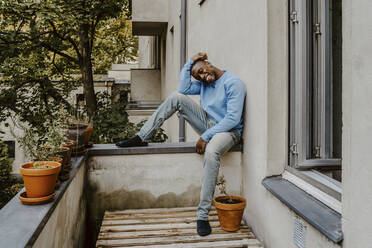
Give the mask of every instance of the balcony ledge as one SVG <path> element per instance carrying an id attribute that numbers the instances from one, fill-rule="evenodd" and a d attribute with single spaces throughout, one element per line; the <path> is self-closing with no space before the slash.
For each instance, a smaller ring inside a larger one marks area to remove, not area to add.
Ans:
<path id="1" fill-rule="evenodd" d="M 114 144 L 96 144 L 88 151 L 88 155 L 90 156 L 121 155 L 128 155 L 151 154 L 159 154 L 182 153 L 195 153 L 195 148 L 196 142 L 183 142 L 181 143 L 151 143 L 145 147 L 138 147 L 122 148 L 118 147 Z M 242 152 L 242 144 L 238 144 L 230 149 L 230 152 Z"/>
<path id="2" fill-rule="evenodd" d="M 58 190 L 56 190 L 56 194 L 53 200 L 47 204 L 31 206 L 29 205 L 23 205 L 18 198 L 21 192 L 25 191 L 24 187 L 10 202 L 1 209 L 0 214 L 0 238 L 2 244 L 6 247 L 10 247 L 14 248 L 21 247 L 32 247 L 56 208 L 79 169 L 85 163 L 86 156 L 80 156 L 82 157 L 72 158 L 72 168 L 70 172 L 70 179 L 64 182 L 62 182 Z"/>

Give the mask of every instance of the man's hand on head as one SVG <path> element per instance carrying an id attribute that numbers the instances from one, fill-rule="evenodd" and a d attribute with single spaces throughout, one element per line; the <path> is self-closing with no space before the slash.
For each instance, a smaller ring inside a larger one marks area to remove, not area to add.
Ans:
<path id="1" fill-rule="evenodd" d="M 199 60 L 203 61 L 208 59 L 208 58 L 207 54 L 203 52 L 200 52 L 198 53 L 192 57 L 191 58 L 192 61 L 196 62 L 197 61 L 201 61 Z"/>
<path id="2" fill-rule="evenodd" d="M 205 141 L 201 138 L 200 138 L 197 143 L 196 146 L 196 152 L 199 154 L 203 154 L 205 151 L 205 147 L 206 149 L 207 142 Z"/>

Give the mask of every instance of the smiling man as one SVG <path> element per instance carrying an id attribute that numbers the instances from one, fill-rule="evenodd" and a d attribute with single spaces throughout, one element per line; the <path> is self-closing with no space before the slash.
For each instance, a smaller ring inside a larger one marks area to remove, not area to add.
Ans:
<path id="1" fill-rule="evenodd" d="M 207 54 L 200 52 L 191 58 L 185 65 L 180 74 L 180 79 L 178 91 L 169 96 L 159 107 L 156 111 L 144 125 L 136 136 L 130 139 L 119 142 L 115 144 L 120 147 L 146 146 L 152 135 L 163 123 L 167 119 L 177 111 L 181 114 L 201 137 L 199 139 L 196 145 L 196 152 L 200 154 L 204 154 L 204 173 L 200 197 L 200 202 L 197 211 L 197 231 L 200 236 L 205 236 L 211 233 L 211 229 L 208 219 L 208 215 L 211 207 L 220 164 L 220 159 L 225 152 L 240 141 L 242 129 L 242 115 L 246 93 L 246 89 L 241 80 L 229 72 L 221 70 L 214 66 L 208 61 Z M 200 95 L 201 102 L 201 106 L 196 103 L 185 95 Z M 198 81 L 192 81 L 191 76 L 195 78 Z"/>

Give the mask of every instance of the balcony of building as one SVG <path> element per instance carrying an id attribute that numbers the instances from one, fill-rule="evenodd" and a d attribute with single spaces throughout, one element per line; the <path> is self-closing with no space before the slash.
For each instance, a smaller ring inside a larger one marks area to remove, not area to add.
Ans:
<path id="1" fill-rule="evenodd" d="M 195 233 L 196 223 L 194 210 L 198 203 L 203 167 L 202 156 L 195 153 L 195 143 L 163 143 L 161 144 L 151 144 L 147 147 L 127 148 L 118 148 L 112 144 L 94 145 L 85 155 L 74 158 L 70 179 L 62 183 L 53 200 L 45 205 L 23 205 L 16 195 L 0 212 L 0 223 L 8 223 L 0 226 L 0 242 L 7 247 L 51 247 L 89 247 L 95 246 L 96 240 L 99 247 L 127 246 L 156 245 L 156 247 L 174 247 L 169 245 L 180 244 L 180 247 L 252 247 L 256 247 L 260 245 L 246 223 L 242 222 L 242 230 L 234 235 L 220 230 L 215 210 L 211 211 L 211 223 L 214 231 L 211 237 L 199 238 Z M 241 146 L 237 145 L 223 157 L 220 171 L 228 182 L 228 191 L 234 194 L 241 194 Z M 146 213 L 151 216 L 143 217 Z"/>
<path id="2" fill-rule="evenodd" d="M 168 20 L 168 0 L 132 0 L 132 10 L 133 16 L 132 14 L 133 35 L 141 35 L 152 36 L 159 35 L 166 29 Z"/>

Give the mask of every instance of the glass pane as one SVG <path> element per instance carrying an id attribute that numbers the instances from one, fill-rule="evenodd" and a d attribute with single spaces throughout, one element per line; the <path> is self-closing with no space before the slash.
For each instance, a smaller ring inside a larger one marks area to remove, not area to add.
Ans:
<path id="1" fill-rule="evenodd" d="M 332 52 L 333 66 L 332 70 L 333 84 L 333 135 L 333 158 L 341 158 L 342 144 L 341 140 L 342 136 L 342 0 L 332 0 L 332 6 L 331 10 L 332 18 Z"/>

